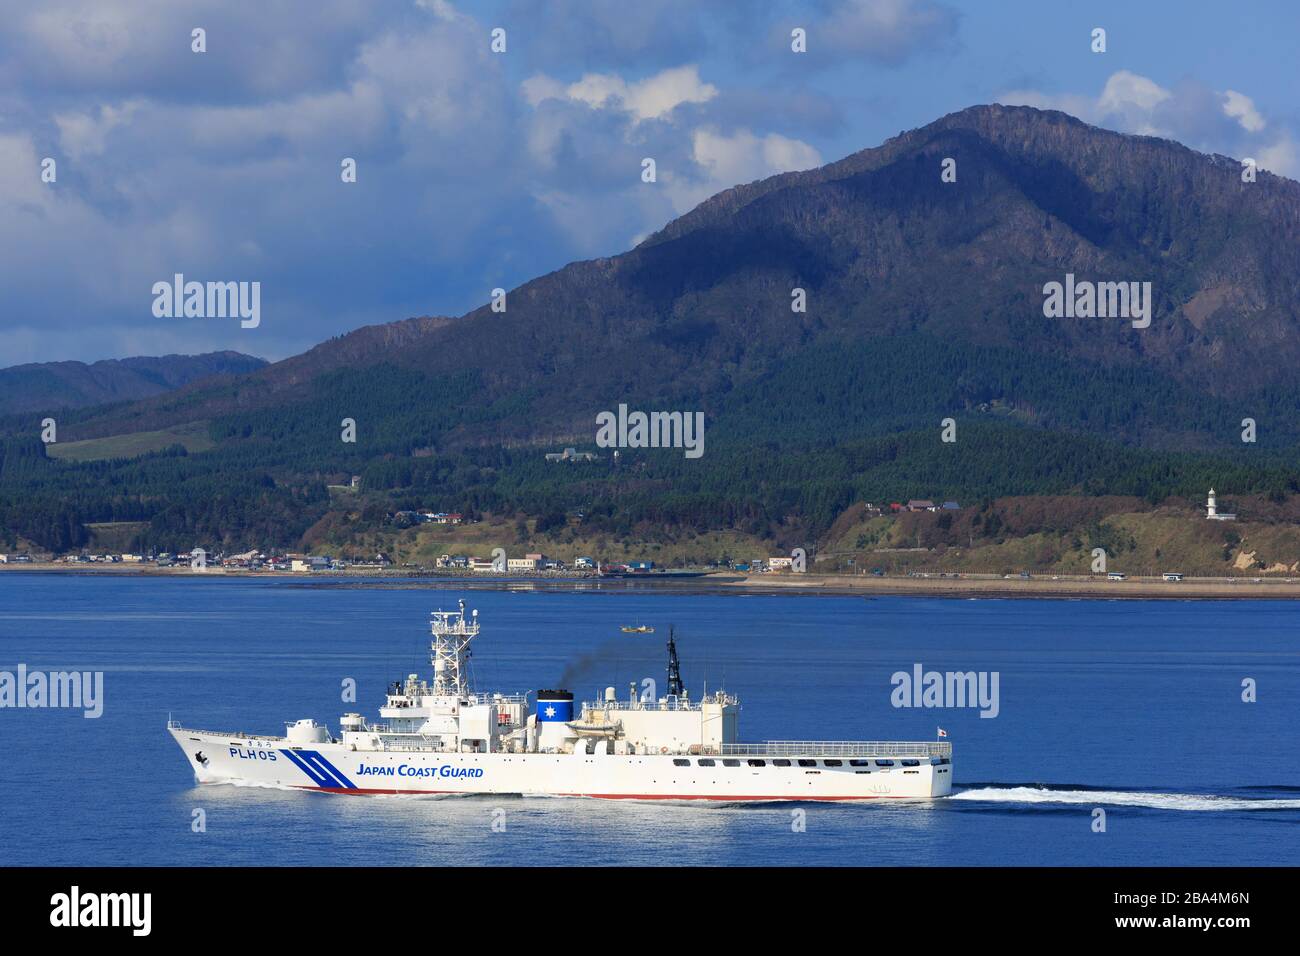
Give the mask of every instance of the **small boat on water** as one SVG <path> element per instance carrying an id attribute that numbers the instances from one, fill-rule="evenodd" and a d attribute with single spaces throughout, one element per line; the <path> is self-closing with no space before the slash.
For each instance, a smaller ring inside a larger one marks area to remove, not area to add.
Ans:
<path id="1" fill-rule="evenodd" d="M 624 626 L 620 628 L 623 633 L 636 634 L 647 634 L 654 633 L 654 627 L 645 625 L 638 625 L 636 626 Z"/>

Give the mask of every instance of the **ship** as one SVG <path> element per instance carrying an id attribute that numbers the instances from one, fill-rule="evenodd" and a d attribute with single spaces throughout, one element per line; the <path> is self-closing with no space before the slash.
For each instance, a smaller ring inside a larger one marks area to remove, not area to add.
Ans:
<path id="1" fill-rule="evenodd" d="M 659 696 L 646 680 L 639 694 L 634 682 L 625 698 L 608 686 L 597 700 L 577 704 L 569 689 L 543 689 L 523 694 L 481 693 L 471 689 L 467 668 L 471 644 L 480 632 L 477 610 L 467 613 L 462 600 L 456 610 L 431 612 L 430 681 L 414 673 L 390 685 L 375 722 L 357 713 L 343 714 L 337 735 L 311 717 L 287 721 L 284 735 L 270 736 L 192 729 L 168 717 L 167 729 L 181 749 L 198 783 L 234 783 L 353 795 L 507 795 L 719 802 L 931 800 L 951 793 L 952 751 L 950 742 L 739 740 L 739 698 L 720 689 L 693 699 L 684 685 L 673 629 L 669 631 L 666 693 Z"/>
<path id="2" fill-rule="evenodd" d="M 647 625 L 626 625 L 620 628 L 623 633 L 634 634 L 647 634 L 654 633 L 655 628 Z"/>

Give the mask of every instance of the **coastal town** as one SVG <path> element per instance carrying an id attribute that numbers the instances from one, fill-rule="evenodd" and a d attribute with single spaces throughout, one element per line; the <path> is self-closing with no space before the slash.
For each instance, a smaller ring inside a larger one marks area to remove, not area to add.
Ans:
<path id="1" fill-rule="evenodd" d="M 660 581 L 707 576 L 778 583 L 783 576 L 808 583 L 816 579 L 860 581 L 856 588 L 886 579 L 908 589 L 945 590 L 958 581 L 1003 589 L 1032 585 L 1041 590 L 1085 584 L 1277 583 L 1294 584 L 1300 577 L 1300 566 L 1259 560 L 1243 548 L 1222 574 L 1194 564 L 1189 571 L 1176 564 L 1153 565 L 1132 555 L 1117 567 L 1118 553 L 1097 557 L 1106 549 L 1078 543 L 1091 557 L 1091 567 L 1047 567 L 1033 560 L 999 570 L 962 564 L 959 550 L 921 545 L 915 520 L 945 529 L 963 508 L 956 500 L 916 499 L 880 504 L 860 502 L 841 539 L 785 550 L 752 539 L 712 553 L 696 551 L 694 557 L 633 557 L 640 544 L 646 552 L 659 550 L 654 542 L 549 539 L 544 535 L 515 538 L 510 548 L 499 546 L 527 529 L 521 520 L 508 532 L 509 522 L 497 517 L 433 510 L 395 510 L 382 517 L 391 534 L 366 548 L 341 546 L 290 551 L 277 547 L 232 551 L 200 542 L 187 551 L 84 549 L 60 554 L 26 550 L 0 552 L 0 570 L 139 570 L 154 573 L 196 573 L 322 575 L 572 578 L 633 579 Z M 1236 525 L 1238 514 L 1221 510 L 1216 491 L 1210 488 L 1200 520 L 1189 514 L 1171 520 L 1179 524 Z M 435 535 L 416 550 L 409 546 L 422 525 Z M 549 554 L 535 546 L 549 540 L 562 554 Z M 581 527 L 583 514 L 571 515 L 572 526 Z"/>

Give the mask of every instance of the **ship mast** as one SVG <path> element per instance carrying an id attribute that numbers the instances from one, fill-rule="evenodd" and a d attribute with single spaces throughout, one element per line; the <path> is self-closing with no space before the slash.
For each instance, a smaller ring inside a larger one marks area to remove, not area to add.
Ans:
<path id="1" fill-rule="evenodd" d="M 477 610 L 472 611 L 470 620 L 466 621 L 464 600 L 459 600 L 457 611 L 431 611 L 431 661 L 433 673 L 432 695 L 437 696 L 450 696 L 465 697 L 469 692 L 466 671 L 469 655 L 469 644 L 478 634 Z"/>
<path id="2" fill-rule="evenodd" d="M 674 634 L 674 627 L 670 624 L 670 633 L 667 645 L 668 655 L 667 677 L 668 681 L 667 692 L 668 696 L 686 697 L 686 692 L 680 674 L 680 667 L 675 645 Z"/>

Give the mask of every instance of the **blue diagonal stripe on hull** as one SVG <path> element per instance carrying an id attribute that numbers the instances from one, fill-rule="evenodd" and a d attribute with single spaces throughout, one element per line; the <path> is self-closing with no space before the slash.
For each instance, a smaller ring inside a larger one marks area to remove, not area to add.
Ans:
<path id="1" fill-rule="evenodd" d="M 337 784 L 349 789 L 358 789 L 355 785 L 338 769 L 318 752 L 310 751 L 300 751 L 300 756 L 309 761 L 322 773 L 337 780 Z"/>
<path id="2" fill-rule="evenodd" d="M 285 749 L 280 751 L 309 777 L 317 787 L 331 788 L 339 786 L 337 781 L 324 774 L 320 770 L 309 764 L 303 759 L 301 755 L 311 752 L 296 752 Z"/>

